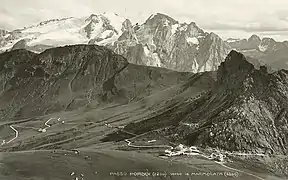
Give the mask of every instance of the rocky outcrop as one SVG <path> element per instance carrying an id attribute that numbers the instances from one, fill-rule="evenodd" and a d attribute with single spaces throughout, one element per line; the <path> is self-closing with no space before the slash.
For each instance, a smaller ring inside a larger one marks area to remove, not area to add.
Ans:
<path id="1" fill-rule="evenodd" d="M 196 60 L 197 59 L 199 59 L 198 64 L 198 72 L 209 71 L 213 71 L 217 70 L 221 62 L 223 62 L 223 57 L 227 57 L 226 56 L 230 51 L 230 46 L 226 43 L 217 35 L 213 33 L 208 34 L 203 42 L 203 43 L 199 49 Z"/>
<path id="2" fill-rule="evenodd" d="M 244 55 L 232 50 L 224 62 L 221 64 L 217 73 L 217 81 L 209 94 L 203 97 L 193 105 L 194 107 L 188 116 L 183 119 L 186 124 L 193 124 L 198 125 L 189 127 L 180 126 L 178 130 L 183 132 L 183 135 L 188 143 L 203 146 L 215 147 L 230 151 L 236 151 L 279 154 L 288 154 L 287 144 L 288 136 L 287 132 L 288 126 L 287 122 L 288 118 L 286 111 L 287 106 L 288 78 L 288 71 L 283 70 L 269 74 L 266 67 L 261 66 L 259 70 L 254 68 L 246 59 Z"/>

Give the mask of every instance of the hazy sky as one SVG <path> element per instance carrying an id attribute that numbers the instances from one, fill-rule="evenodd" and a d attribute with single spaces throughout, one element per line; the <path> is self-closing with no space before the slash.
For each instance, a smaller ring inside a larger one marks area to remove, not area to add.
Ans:
<path id="1" fill-rule="evenodd" d="M 0 13 L 0 28 L 11 30 L 13 29 L 31 25 L 47 19 L 75 16 L 85 16 L 93 13 L 114 12 L 124 17 L 130 18 L 134 23 L 143 21 L 148 18 L 150 14 L 158 12 L 164 13 L 169 15 L 180 22 L 184 21 L 188 22 L 195 21 L 200 27 L 209 32 L 211 31 L 215 32 L 225 39 L 228 37 L 248 37 L 254 33 L 275 38 L 277 40 L 288 40 L 288 0 L 1 0 Z"/>

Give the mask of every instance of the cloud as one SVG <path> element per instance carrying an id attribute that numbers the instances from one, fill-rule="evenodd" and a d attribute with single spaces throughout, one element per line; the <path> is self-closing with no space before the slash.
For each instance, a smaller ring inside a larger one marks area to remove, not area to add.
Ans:
<path id="1" fill-rule="evenodd" d="M 236 24 L 230 23 L 225 23 L 213 22 L 211 23 L 203 26 L 203 28 L 211 30 L 241 30 L 247 32 L 279 32 L 284 31 L 284 32 L 288 31 L 288 22 L 286 23 L 278 23 L 280 24 L 275 23 L 263 22 L 250 22 L 245 24 L 243 23 Z"/>
<path id="2" fill-rule="evenodd" d="M 233 0 L 175 0 L 120 0 L 69 0 L 50 0 L 46 1 L 26 0 L 1 0 L 0 15 L 0 28 L 15 29 L 34 24 L 47 19 L 75 16 L 85 16 L 93 13 L 114 12 L 122 16 L 129 18 L 134 22 L 143 22 L 153 13 L 159 12 L 167 14 L 171 16 L 175 19 L 181 22 L 196 22 L 203 30 L 219 32 L 224 35 L 228 31 L 238 32 L 238 36 L 241 36 L 254 33 L 273 32 L 275 36 L 280 32 L 284 32 L 288 31 L 288 0 L 243 0 L 239 1 Z"/>

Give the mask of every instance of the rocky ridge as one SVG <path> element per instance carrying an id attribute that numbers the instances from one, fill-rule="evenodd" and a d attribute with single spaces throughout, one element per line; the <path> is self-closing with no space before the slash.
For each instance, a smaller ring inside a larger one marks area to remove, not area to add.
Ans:
<path id="1" fill-rule="evenodd" d="M 199 128 L 185 130 L 187 134 L 185 136 L 188 142 L 194 144 L 212 147 L 216 147 L 227 150 L 232 151 L 250 152 L 278 154 L 287 154 L 287 115 L 286 110 L 287 104 L 288 76 L 288 71 L 284 70 L 272 73 L 268 73 L 266 67 L 261 66 L 259 70 L 254 68 L 246 59 L 244 55 L 232 50 L 227 57 L 225 62 L 221 63 L 217 75 L 217 81 L 214 87 L 209 94 L 201 99 L 203 101 L 200 106 L 197 106 L 186 119 L 185 122 L 190 123 L 195 122 Z"/>
<path id="2" fill-rule="evenodd" d="M 75 45 L 49 49 L 42 53 L 38 54 L 22 49 L 15 50 L 0 54 L 0 85 L 1 89 L 0 102 L 2 104 L 0 114 L 1 119 L 18 118 L 37 116 L 47 114 L 54 112 L 67 111 L 89 106 L 96 107 L 109 103 L 124 103 L 148 96 L 153 92 L 173 85 L 184 80 L 185 73 L 179 73 L 163 69 L 159 70 L 152 67 L 148 67 L 129 64 L 125 58 L 104 47 L 93 45 Z"/>

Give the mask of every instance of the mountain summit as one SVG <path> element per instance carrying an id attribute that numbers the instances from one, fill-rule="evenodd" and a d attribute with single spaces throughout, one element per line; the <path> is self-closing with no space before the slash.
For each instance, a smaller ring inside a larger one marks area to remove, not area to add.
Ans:
<path id="1" fill-rule="evenodd" d="M 287 130 L 287 122 L 288 118 L 286 110 L 288 106 L 287 91 L 288 93 L 288 71 L 284 70 L 272 73 L 267 73 L 267 68 L 262 66 L 259 70 L 254 68 L 246 59 L 244 55 L 235 51 L 231 51 L 224 62 L 220 65 L 217 76 L 217 82 L 210 92 L 200 98 L 197 104 L 191 104 L 195 107 L 183 121 L 187 124 L 197 123 L 199 128 L 195 129 L 186 129 L 184 136 L 189 143 L 205 146 L 214 147 L 230 151 L 236 151 L 273 154 L 288 154 L 287 146 L 288 142 Z"/>
<path id="2" fill-rule="evenodd" d="M 110 48 L 115 50 L 115 52 L 123 55 L 132 63 L 154 66 L 163 67 L 179 71 L 201 72 L 206 71 L 216 70 L 221 62 L 222 62 L 231 49 L 229 45 L 223 41 L 220 37 L 213 33 L 206 33 L 193 22 L 189 23 L 181 23 L 166 15 L 158 13 L 150 16 L 142 25 L 135 25 L 133 29 L 125 32 L 125 34 L 130 34 L 128 38 L 121 38 L 110 47 Z"/>

